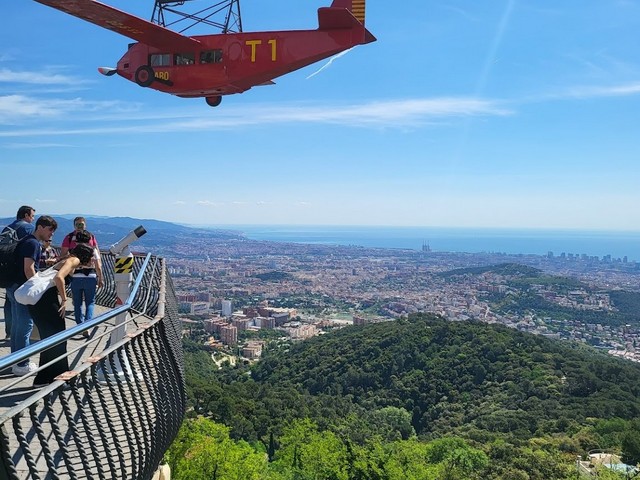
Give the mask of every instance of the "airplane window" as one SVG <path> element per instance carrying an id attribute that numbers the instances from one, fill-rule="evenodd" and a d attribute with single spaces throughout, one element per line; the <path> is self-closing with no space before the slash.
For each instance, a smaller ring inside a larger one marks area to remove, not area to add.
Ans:
<path id="1" fill-rule="evenodd" d="M 174 64 L 177 65 L 190 65 L 195 63 L 195 54 L 193 53 L 183 53 L 179 54 L 175 54 L 175 60 Z"/>
<path id="2" fill-rule="evenodd" d="M 150 55 L 150 62 L 149 62 L 151 66 L 168 66 L 172 63 L 170 63 L 171 55 L 169 54 L 154 54 Z"/>
<path id="3" fill-rule="evenodd" d="M 202 51 L 200 54 L 200 63 L 218 63 L 222 62 L 222 50 L 218 49 L 213 50 Z"/>

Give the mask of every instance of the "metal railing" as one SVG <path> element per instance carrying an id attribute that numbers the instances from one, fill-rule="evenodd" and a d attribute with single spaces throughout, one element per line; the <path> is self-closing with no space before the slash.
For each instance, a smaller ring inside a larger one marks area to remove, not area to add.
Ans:
<path id="1" fill-rule="evenodd" d="M 35 354 L 68 340 L 86 330 L 105 330 L 99 335 L 93 335 L 91 341 L 105 340 L 116 327 L 113 322 L 117 316 L 126 313 L 126 335 L 120 342 L 109 344 L 99 353 L 84 359 L 50 385 L 38 390 L 29 389 L 27 398 L 0 414 L 0 479 L 150 479 L 181 425 L 186 406 L 184 366 L 181 342 L 181 329 L 174 290 L 163 259 L 149 255 L 135 257 L 134 268 L 135 281 L 130 295 L 125 304 L 78 326 L 73 327 L 0 359 L 0 371 Z M 112 255 L 103 255 L 105 286 L 97 294 L 97 304 L 113 308 L 116 302 Z M 0 390 L 14 387 L 22 379 L 18 379 Z"/>

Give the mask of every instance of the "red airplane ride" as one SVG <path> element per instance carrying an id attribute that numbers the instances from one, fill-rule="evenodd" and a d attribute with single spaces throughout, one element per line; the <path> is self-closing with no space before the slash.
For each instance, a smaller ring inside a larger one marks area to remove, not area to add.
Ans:
<path id="1" fill-rule="evenodd" d="M 318 8 L 318 30 L 225 33 L 209 35 L 185 36 L 156 23 L 134 16 L 93 0 L 35 0 L 52 7 L 128 37 L 139 42 L 131 44 L 115 68 L 99 67 L 100 73 L 109 76 L 117 74 L 139 85 L 186 98 L 205 97 L 207 105 L 218 106 L 223 95 L 241 93 L 255 86 L 273 84 L 273 79 L 312 64 L 358 45 L 370 43 L 377 39 L 365 28 L 365 0 L 334 0 L 330 7 Z"/>

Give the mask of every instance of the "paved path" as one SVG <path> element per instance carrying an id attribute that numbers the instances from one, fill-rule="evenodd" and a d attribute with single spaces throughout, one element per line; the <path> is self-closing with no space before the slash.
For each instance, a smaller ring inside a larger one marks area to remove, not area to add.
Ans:
<path id="1" fill-rule="evenodd" d="M 69 364 L 71 369 L 87 358 L 103 351 L 106 343 L 107 336 L 95 340 L 109 325 L 105 325 L 96 328 L 88 340 L 79 335 L 67 342 L 67 352 L 73 352 L 69 358 Z M 30 396 L 35 390 L 32 386 L 33 378 L 28 378 L 6 391 L 0 391 L 0 414 Z M 4 357 L 10 353 L 9 341 L 5 337 L 4 315 L 3 308 L 5 297 L 4 289 L 0 289 L 0 356 Z M 8 369 L 0 372 L 0 390 L 17 378 Z M 67 328 L 77 325 L 73 319 L 73 309 L 71 300 L 68 300 L 66 322 Z M 102 314 L 110 309 L 96 305 L 95 315 Z M 38 340 L 36 331 L 32 337 L 32 343 Z M 31 361 L 38 365 L 38 357 L 32 357 Z"/>

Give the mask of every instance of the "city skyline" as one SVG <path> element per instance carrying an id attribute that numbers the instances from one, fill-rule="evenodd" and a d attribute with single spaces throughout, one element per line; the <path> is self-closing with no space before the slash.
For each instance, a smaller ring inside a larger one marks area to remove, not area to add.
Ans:
<path id="1" fill-rule="evenodd" d="M 31 204 L 41 213 L 84 212 L 91 215 L 128 216 L 192 224 L 370 225 L 517 228 L 561 228 L 639 231 L 640 214 L 629 206 L 639 203 L 636 126 L 640 89 L 640 55 L 634 47 L 640 20 L 639 1 L 622 0 L 603 4 L 594 0 L 566 2 L 507 0 L 484 5 L 465 2 L 405 2 L 401 8 L 368 1 L 366 25 L 379 40 L 275 80 L 276 86 L 258 87 L 243 94 L 225 97 L 221 106 L 213 110 L 200 99 L 182 99 L 141 88 L 118 77 L 106 78 L 96 73 L 97 66 L 114 66 L 130 40 L 32 1 L 7 4 L 0 40 L 0 153 L 4 179 L 29 177 L 28 182 L 4 182 L 0 198 L 0 216 L 13 216 L 20 204 Z M 267 6 L 243 2 L 244 31 L 316 28 L 316 9 L 330 3 L 317 0 L 311 4 L 284 0 Z M 153 5 L 111 0 L 107 4 L 148 19 Z"/>

